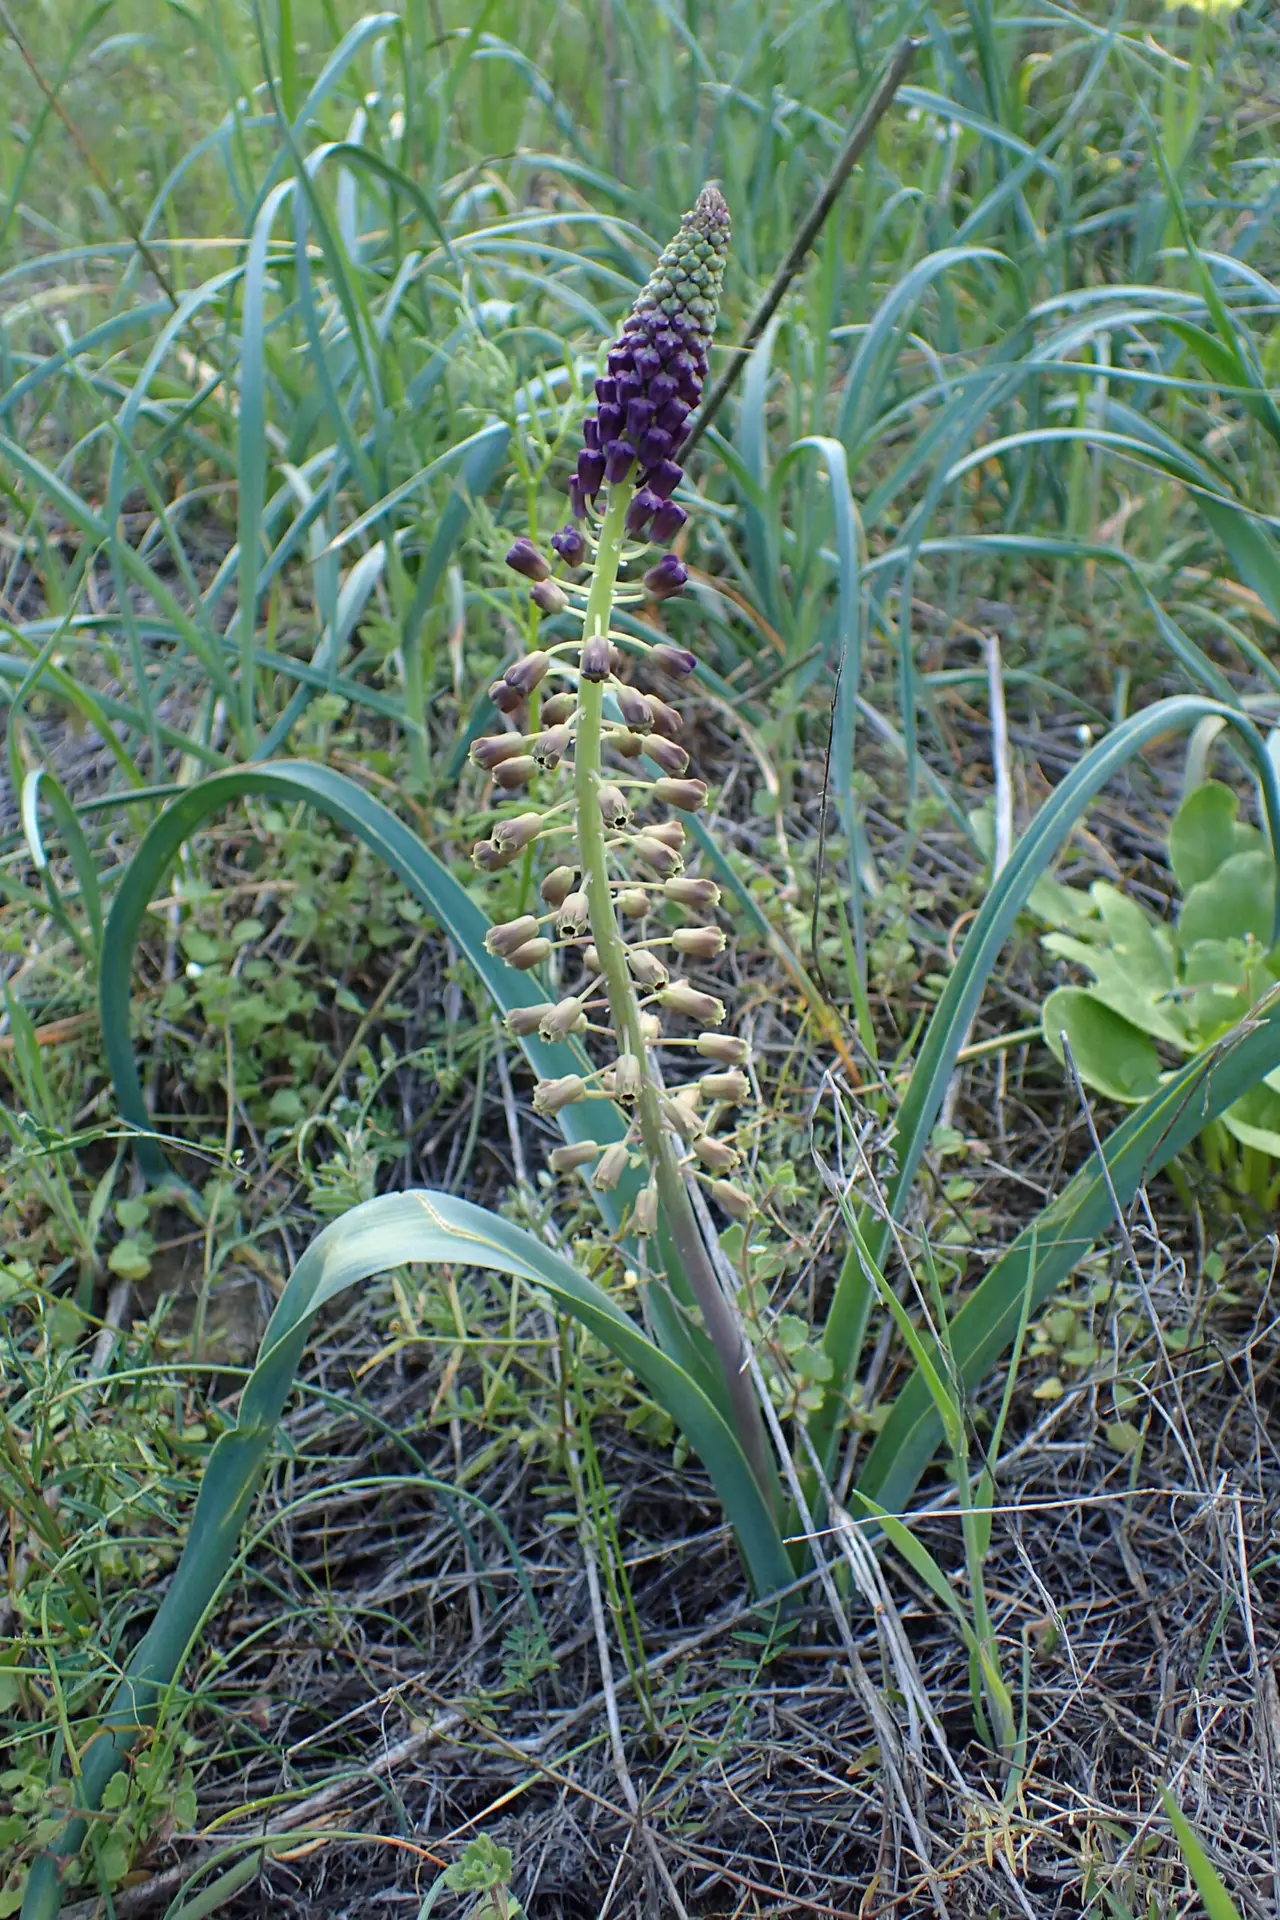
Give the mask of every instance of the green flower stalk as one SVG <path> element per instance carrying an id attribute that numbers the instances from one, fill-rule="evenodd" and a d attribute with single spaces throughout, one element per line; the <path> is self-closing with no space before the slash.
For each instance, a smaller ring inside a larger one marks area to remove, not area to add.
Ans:
<path id="1" fill-rule="evenodd" d="M 707 186 L 664 253 L 609 354 L 569 489 L 574 520 L 551 539 L 552 550 L 571 573 L 591 564 L 585 581 L 553 580 L 551 565 L 527 537 L 516 541 L 506 559 L 512 570 L 531 582 L 540 609 L 572 605 L 583 621 L 580 646 L 551 645 L 512 665 L 490 691 L 509 718 L 542 682 L 569 681 L 572 690 L 540 695 L 543 732 L 476 741 L 471 758 L 505 791 L 554 765 L 571 778 L 570 801 L 502 820 L 474 852 L 480 870 L 495 871 L 544 838 L 556 859 L 539 890 L 547 911 L 493 929 L 489 949 L 517 968 L 535 965 L 554 948 L 583 967 L 564 1000 L 519 1013 L 519 1030 L 554 1038 L 590 1027 L 609 1038 L 615 1059 L 590 1081 L 571 1075 L 535 1088 L 535 1109 L 550 1115 L 571 1101 L 609 1096 L 632 1115 L 626 1141 L 603 1150 L 581 1143 L 552 1155 L 557 1170 L 581 1170 L 600 1191 L 614 1187 L 634 1155 L 650 1173 L 628 1224 L 641 1237 L 655 1232 L 659 1211 L 718 1358 L 739 1439 L 763 1489 L 772 1483 L 763 1421 L 747 1367 L 742 1328 L 719 1280 L 686 1184 L 699 1179 L 711 1200 L 732 1218 L 750 1217 L 750 1196 L 729 1178 L 740 1157 L 704 1120 L 740 1103 L 749 1091 L 744 1043 L 714 1031 L 725 1019 L 724 1003 L 679 970 L 711 962 L 724 946 L 724 934 L 708 919 L 720 896 L 713 882 L 683 874 L 684 815 L 698 811 L 708 798 L 705 783 L 689 774 L 678 709 L 625 680 L 610 625 L 624 574 L 638 564 L 647 596 L 661 601 L 682 591 L 688 574 L 674 553 L 644 568 L 653 543 L 666 544 L 684 528 L 688 514 L 671 498 L 684 476 L 675 457 L 705 376 L 730 233 L 729 211 L 718 187 Z M 665 1087 L 654 1054 L 675 1042 L 713 1070 L 672 1093 Z M 652 667 L 676 680 L 689 675 L 696 662 L 685 650 L 661 642 L 642 649 Z M 675 904 L 687 919 L 674 933 L 653 924 L 653 910 Z M 666 1021 L 692 1023 L 698 1034 L 668 1034 Z M 545 751 L 547 720 L 554 712 L 554 751 Z"/>

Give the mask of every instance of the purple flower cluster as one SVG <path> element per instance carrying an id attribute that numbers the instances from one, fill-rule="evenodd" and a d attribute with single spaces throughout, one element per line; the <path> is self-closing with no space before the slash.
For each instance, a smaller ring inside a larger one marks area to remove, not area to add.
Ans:
<path id="1" fill-rule="evenodd" d="M 595 382 L 597 410 L 583 422 L 584 445 L 568 488 L 574 517 L 581 519 L 604 485 L 637 484 L 626 514 L 627 533 L 661 544 L 670 543 L 688 518 L 671 497 L 683 476 L 677 457 L 691 410 L 698 404 L 707 371 L 707 356 L 714 330 L 731 229 L 728 207 L 717 186 L 707 185 L 664 252 L 609 353 L 606 373 Z"/>

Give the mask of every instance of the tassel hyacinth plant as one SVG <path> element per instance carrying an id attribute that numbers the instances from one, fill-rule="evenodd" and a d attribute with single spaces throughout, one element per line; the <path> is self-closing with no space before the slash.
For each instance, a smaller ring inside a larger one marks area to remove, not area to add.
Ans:
<path id="1" fill-rule="evenodd" d="M 486 939 L 489 952 L 525 972 L 558 956 L 579 974 L 561 998 L 509 1015 L 511 1030 L 552 1041 L 591 1031 L 608 1046 L 612 1060 L 591 1076 L 573 1074 L 537 1083 L 533 1104 L 544 1116 L 593 1097 L 618 1103 L 631 1117 L 626 1138 L 603 1146 L 585 1139 L 553 1151 L 556 1170 L 584 1169 L 598 1190 L 614 1188 L 634 1155 L 648 1170 L 629 1222 L 636 1236 L 653 1235 L 660 1214 L 719 1361 L 740 1442 L 762 1487 L 770 1485 L 764 1429 L 735 1312 L 721 1286 L 685 1182 L 701 1178 L 721 1210 L 740 1220 L 752 1212 L 749 1195 L 732 1177 L 741 1156 L 717 1131 L 719 1120 L 750 1095 L 745 1042 L 721 1031 L 725 1004 L 681 971 L 713 961 L 727 943 L 713 917 L 720 891 L 713 881 L 684 874 L 685 815 L 704 806 L 708 786 L 690 773 L 677 709 L 623 677 L 625 658 L 610 630 L 615 600 L 671 597 L 685 588 L 687 570 L 670 551 L 645 569 L 639 591 L 622 580 L 683 530 L 688 513 L 672 498 L 683 477 L 678 451 L 705 381 L 732 225 L 724 196 L 713 183 L 703 188 L 636 302 L 595 386 L 596 410 L 583 422 L 583 445 L 568 488 L 573 518 L 550 541 L 567 574 L 559 580 L 531 539 L 516 540 L 506 564 L 532 582 L 532 599 L 543 613 L 579 612 L 582 638 L 526 654 L 489 691 L 498 711 L 514 715 L 547 682 L 558 683 L 541 702 L 536 731 L 506 731 L 474 742 L 471 758 L 506 792 L 558 769 L 569 791 L 561 799 L 502 818 L 472 855 L 481 871 L 501 870 L 538 842 L 551 861 L 539 887 L 543 910 L 494 927 Z M 659 671 L 679 680 L 693 672 L 694 655 L 665 643 L 629 642 Z M 709 1069 L 668 1090 L 658 1052 Z M 672 904 L 686 917 L 673 931 L 654 912 Z"/>
<path id="2" fill-rule="evenodd" d="M 691 1196 L 696 1181 L 731 1218 L 752 1209 L 724 1122 L 749 1092 L 746 1057 L 702 971 L 722 947 L 714 883 L 683 870 L 687 819 L 707 797 L 680 743 L 680 713 L 648 686 L 648 673 L 688 677 L 694 657 L 662 640 L 614 645 L 614 605 L 678 594 L 687 578 L 677 554 L 653 555 L 682 532 L 680 450 L 704 382 L 730 228 L 723 197 L 708 187 L 668 248 L 610 352 L 570 485 L 571 520 L 550 541 L 560 572 L 525 538 L 508 555 L 544 614 L 579 616 L 581 632 L 528 653 L 492 689 L 508 730 L 475 744 L 474 757 L 511 801 L 475 852 L 486 871 L 544 855 L 540 909 L 493 928 L 455 876 L 400 816 L 334 766 L 274 757 L 289 727 L 276 722 L 263 752 L 182 787 L 149 825 L 116 887 L 96 947 L 102 1036 L 121 1120 L 134 1128 L 140 1165 L 158 1183 L 167 1163 L 143 1090 L 129 1014 L 134 959 L 146 919 L 183 847 L 210 821 L 251 796 L 314 809 L 369 849 L 451 939 L 519 1037 L 538 1081 L 534 1102 L 565 1134 L 553 1164 L 583 1170 L 608 1226 L 656 1243 L 647 1296 L 652 1338 L 617 1298 L 534 1234 L 450 1191 L 378 1193 L 329 1223 L 303 1252 L 278 1300 L 237 1412 L 210 1449 L 178 1566 L 75 1758 L 31 1862 L 23 1920 L 56 1920 L 74 1858 L 104 1832 L 103 1802 L 126 1805 L 130 1751 L 177 1697 L 174 1684 L 235 1560 L 319 1311 L 370 1277 L 409 1263 L 477 1268 L 518 1278 L 601 1341 L 680 1430 L 708 1473 L 758 1596 L 775 1597 L 823 1559 L 819 1531 L 838 1506 L 906 1560 L 959 1619 L 952 1581 L 900 1520 L 941 1439 L 961 1504 L 974 1617 L 958 1621 L 972 1655 L 975 1716 L 1017 1791 L 1023 1734 L 1011 1718 L 992 1617 L 979 1592 L 993 1509 L 989 1480 L 971 1481 L 964 1399 L 1012 1347 L 1011 1385 L 1029 1318 L 1113 1228 L 1117 1212 L 1211 1121 L 1280 1068 L 1280 986 L 1233 1031 L 1161 1082 L 954 1304 L 940 1295 L 914 1198 L 930 1139 L 991 973 L 1031 894 L 1107 782 L 1155 741 L 1208 725 L 1230 729 L 1258 783 L 1272 846 L 1280 844 L 1280 779 L 1258 730 L 1216 687 L 1155 701 L 1117 723 L 1054 788 L 989 886 L 911 1056 L 894 1066 L 893 1168 L 883 1191 L 863 1200 L 842 1167 L 825 1168 L 847 1239 L 821 1323 L 822 1397 L 792 1421 L 799 1480 L 776 1422 L 771 1430 L 791 1504 L 785 1508 L 743 1335 Z M 893 1316 L 907 1360 L 905 1375 L 869 1442 L 857 1429 L 866 1343 L 877 1311 Z M 821 453 L 834 482 L 846 472 L 837 443 L 814 437 L 793 447 Z M 851 768 L 854 735 L 836 719 L 832 765 Z M 500 423 L 478 435 L 487 464 L 506 433 Z M 846 613 L 861 588 L 851 539 Z M 550 999 L 530 979 L 545 967 L 561 989 Z M 34 1058 L 37 1041 L 11 1009 L 19 1040 Z M 858 671 L 842 655 L 851 716 Z M 840 1523 L 830 1537 L 850 1557 L 852 1529 Z M 885 1274 L 900 1259 L 913 1296 Z M 836 1140 L 850 1131 L 835 1089 Z M 631 649 L 646 685 L 623 677 Z"/>

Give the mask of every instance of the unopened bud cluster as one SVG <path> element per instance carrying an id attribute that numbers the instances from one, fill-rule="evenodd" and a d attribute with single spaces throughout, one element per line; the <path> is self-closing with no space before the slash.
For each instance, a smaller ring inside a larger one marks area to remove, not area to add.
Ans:
<path id="1" fill-rule="evenodd" d="M 713 881 L 684 873 L 686 830 L 682 818 L 700 811 L 709 795 L 680 740 L 682 714 L 665 699 L 623 678 L 623 660 L 597 607 L 579 649 L 553 641 L 515 661 L 489 691 L 510 729 L 475 741 L 470 756 L 502 796 L 531 788 L 538 804 L 516 804 L 474 848 L 474 863 L 486 873 L 509 867 L 539 842 L 549 856 L 536 907 L 489 931 L 487 949 L 515 970 L 527 972 L 552 961 L 563 995 L 509 1015 L 511 1031 L 553 1042 L 594 1034 L 606 1063 L 537 1084 L 534 1110 L 549 1117 L 578 1102 L 610 1099 L 632 1115 L 626 1140 L 602 1146 L 585 1140 L 554 1150 L 553 1168 L 583 1171 L 600 1191 L 616 1187 L 634 1156 L 649 1160 L 650 1178 L 631 1214 L 635 1232 L 653 1232 L 658 1212 L 653 1153 L 669 1167 L 672 1152 L 732 1217 L 746 1218 L 752 1203 L 732 1178 L 740 1154 L 716 1129 L 750 1095 L 745 1042 L 721 1032 L 726 1007 L 700 975 L 725 948 L 725 936 L 713 917 L 720 893 Z M 507 552 L 507 566 L 531 584 L 533 603 L 547 616 L 579 609 L 599 580 L 610 584 L 637 553 L 629 542 L 668 544 L 688 517 L 672 497 L 683 475 L 676 456 L 705 377 L 729 237 L 728 209 L 718 189 L 708 186 L 664 253 L 610 353 L 569 488 L 573 517 L 549 542 L 566 573 L 559 580 L 536 543 L 522 536 Z M 681 591 L 688 577 L 681 560 L 668 552 L 643 574 L 645 592 L 658 601 Z M 678 682 L 695 671 L 693 654 L 661 641 L 643 648 L 650 667 Z M 707 1070 L 670 1089 L 655 1072 L 651 1054 L 658 1046 Z M 573 858 L 587 835 L 563 791 L 571 776 L 577 805 L 593 808 L 594 880 Z M 591 698 L 591 752 L 580 758 L 578 738 L 586 696 Z M 586 585 L 571 577 L 593 560 L 598 571 Z M 599 920 L 607 873 L 608 925 Z"/>
<path id="2" fill-rule="evenodd" d="M 607 356 L 607 370 L 595 383 L 596 408 L 582 422 L 582 447 L 567 486 L 573 519 L 551 537 L 551 548 L 572 574 L 591 559 L 592 541 L 579 523 L 588 522 L 607 489 L 629 488 L 624 531 L 631 538 L 667 547 L 687 525 L 688 513 L 673 497 L 684 476 L 678 457 L 690 415 L 700 399 L 706 377 L 731 229 L 728 207 L 717 186 L 705 186 L 655 268 Z M 507 565 L 532 583 L 531 600 L 547 616 L 564 612 L 572 604 L 564 583 L 553 578 L 551 565 L 530 539 L 522 537 L 508 550 Z M 668 552 L 644 573 L 644 587 L 651 599 L 662 600 L 681 593 L 689 578 L 682 560 Z"/>
<path id="3" fill-rule="evenodd" d="M 574 517 L 581 520 L 605 484 L 637 483 L 627 513 L 627 532 L 666 545 L 684 526 L 687 514 L 671 497 L 683 476 L 677 458 L 690 413 L 702 395 L 731 232 L 728 207 L 718 187 L 706 186 L 663 254 L 607 357 L 607 371 L 596 383 L 597 410 L 583 423 L 583 447 L 568 489 Z"/>

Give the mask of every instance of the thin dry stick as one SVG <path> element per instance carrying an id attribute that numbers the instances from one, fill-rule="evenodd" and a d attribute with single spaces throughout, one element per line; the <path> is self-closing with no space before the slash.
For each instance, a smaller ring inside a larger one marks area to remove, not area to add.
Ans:
<path id="1" fill-rule="evenodd" d="M 1280 1835 L 1277 1824 L 1273 1742 L 1274 1731 L 1268 1709 L 1267 1682 L 1274 1686 L 1273 1676 L 1260 1655 L 1253 1612 L 1247 1540 L 1244 1527 L 1243 1504 L 1239 1489 L 1234 1489 L 1232 1498 L 1239 1569 L 1241 1613 L 1248 1647 L 1257 1704 L 1257 1740 L 1264 1784 L 1263 1798 L 1271 1853 L 1273 1890 L 1280 1900 Z"/>
<path id="2" fill-rule="evenodd" d="M 499 1028 L 495 1059 L 517 1187 L 520 1191 L 531 1190 L 520 1130 L 518 1114 L 509 1064 Z"/>
<path id="3" fill-rule="evenodd" d="M 1013 794 L 1010 767 L 1010 748 L 999 637 L 994 632 L 984 636 L 984 649 L 987 669 L 992 740 L 992 751 L 995 785 L 995 835 L 992 880 L 998 878 L 1011 857 L 1013 834 Z"/>
<path id="4" fill-rule="evenodd" d="M 583 1558 L 598 1655 L 604 1704 L 615 1773 L 629 1812 L 662 1882 L 676 1920 L 690 1920 L 654 1835 L 645 1821 L 639 1798 L 627 1763 L 598 1571 L 593 1548 L 587 1534 L 584 1512 L 579 1542 Z M 576 1455 L 571 1446 L 568 1450 L 574 1473 L 575 1489 L 581 1499 Z"/>
<path id="5" fill-rule="evenodd" d="M 862 115 L 855 125 L 767 291 L 748 324 L 743 340 L 732 354 L 728 365 L 709 393 L 682 447 L 680 458 L 684 458 L 703 436 L 744 366 L 749 353 L 777 309 L 832 208 L 853 167 L 861 157 L 904 80 L 919 44 L 908 37 L 899 43 L 887 69 Z"/>

